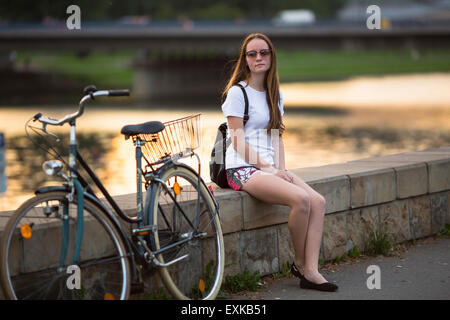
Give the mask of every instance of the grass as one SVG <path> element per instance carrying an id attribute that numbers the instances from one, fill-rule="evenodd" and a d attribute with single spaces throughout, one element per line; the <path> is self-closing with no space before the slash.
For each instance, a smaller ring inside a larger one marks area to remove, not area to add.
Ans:
<path id="1" fill-rule="evenodd" d="M 99 87 L 119 88 L 126 87 L 130 87 L 133 82 L 134 71 L 131 65 L 136 53 L 125 51 L 107 53 L 101 52 L 93 52 L 86 56 L 81 57 L 74 53 L 63 53 L 59 54 L 53 53 L 45 53 L 23 52 L 18 54 L 17 60 L 19 69 L 22 69 L 26 60 L 29 60 L 29 65 L 31 69 L 35 70 L 55 72 L 75 80 L 94 83 Z"/>
<path id="2" fill-rule="evenodd" d="M 439 237 L 450 238 L 450 224 L 446 224 L 444 228 L 437 233 L 438 238 Z"/>
<path id="3" fill-rule="evenodd" d="M 360 75 L 383 75 L 387 74 L 435 72 L 439 71 L 441 72 L 450 71 L 449 50 L 428 50 L 419 52 L 408 50 L 387 50 L 343 51 L 330 50 L 330 51 L 315 52 L 309 51 L 293 52 L 281 51 L 277 52 L 279 73 L 281 82 L 308 80 L 323 80 L 343 78 Z"/>
<path id="4" fill-rule="evenodd" d="M 245 291 L 256 291 L 263 286 L 260 280 L 262 275 L 257 271 L 252 273 L 248 269 L 244 269 L 246 270 L 242 273 L 231 276 L 230 275 L 226 276 L 224 281 L 222 285 L 222 289 L 229 292 L 234 293 Z"/>
<path id="5" fill-rule="evenodd" d="M 317 80 L 327 80 L 340 79 L 360 75 L 376 75 L 393 74 L 413 72 L 417 73 L 430 72 L 450 72 L 450 50 L 426 50 L 422 51 L 400 50 L 383 50 L 345 51 L 333 50 L 316 52 L 312 51 L 289 51 L 277 50 L 279 75 L 282 82 Z M 100 87 L 109 87 L 114 88 L 131 87 L 133 83 L 134 71 L 132 63 L 136 56 L 136 52 L 132 51 L 100 52 L 93 52 L 87 55 L 81 55 L 66 52 L 60 53 L 47 53 L 29 51 L 17 53 L 17 69 L 24 69 L 25 60 L 29 60 L 30 68 L 36 70 L 45 70 L 58 73 L 73 79 L 88 82 L 95 83 Z"/>
<path id="6" fill-rule="evenodd" d="M 385 230 L 381 225 L 379 227 L 369 233 L 368 237 L 365 240 L 365 253 L 369 255 L 376 255 L 380 254 L 386 256 L 388 256 L 392 251 L 395 245 L 395 241 L 393 240 L 391 235 L 385 231 Z"/>

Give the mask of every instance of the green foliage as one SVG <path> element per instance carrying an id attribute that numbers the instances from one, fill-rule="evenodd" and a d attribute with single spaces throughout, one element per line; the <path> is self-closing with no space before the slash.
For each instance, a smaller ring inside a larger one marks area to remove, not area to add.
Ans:
<path id="1" fill-rule="evenodd" d="M 56 1 L 52 0 L 39 0 L 35 1 L 23 0 L 16 0 L 12 1 L 8 0 L 0 0 L 0 19 L 15 21 L 40 22 L 47 17 L 51 17 L 55 19 L 65 19 L 69 16 L 66 12 L 68 6 L 74 4 L 80 7 L 83 20 L 98 20 L 108 18 L 109 9 L 111 1 L 105 0 L 98 0 L 94 1 L 88 0 L 60 0 Z"/>
<path id="2" fill-rule="evenodd" d="M 291 265 L 290 262 L 285 262 L 281 267 L 281 271 L 278 273 L 273 274 L 273 278 L 276 279 L 278 279 L 286 276 L 290 274 Z"/>
<path id="3" fill-rule="evenodd" d="M 420 51 L 417 55 L 408 50 L 369 50 L 351 51 L 327 50 L 318 52 L 314 51 L 293 51 L 277 50 L 277 58 L 279 75 L 282 82 L 298 81 L 339 79 L 361 75 L 373 75 L 396 74 L 414 72 L 450 71 L 450 61 L 448 58 L 449 50 L 426 50 Z"/>
<path id="4" fill-rule="evenodd" d="M 338 263 L 339 263 L 342 261 L 347 261 L 352 258 L 355 258 L 360 257 L 361 253 L 360 253 L 357 245 L 353 246 L 348 252 L 346 252 L 342 255 L 335 258 L 335 262 Z"/>
<path id="5" fill-rule="evenodd" d="M 94 83 L 100 88 L 105 87 L 112 88 L 131 87 L 133 80 L 134 71 L 132 65 L 132 61 L 136 54 L 128 51 L 122 51 L 120 52 L 93 52 L 86 56 L 81 57 L 75 53 L 60 52 L 54 53 L 19 52 L 17 59 L 17 68 L 20 69 L 25 60 L 29 60 L 31 69 L 36 70 L 49 71 L 68 76 L 73 79 L 83 81 L 87 83 Z"/>
<path id="6" fill-rule="evenodd" d="M 360 254 L 359 249 L 357 245 L 356 245 L 351 249 L 349 250 L 348 255 L 351 258 L 357 258 L 361 256 L 361 252 Z"/>
<path id="7" fill-rule="evenodd" d="M 444 229 L 443 229 L 437 233 L 437 236 L 440 237 L 446 237 L 446 238 L 450 237 L 450 224 L 446 224 Z"/>
<path id="8" fill-rule="evenodd" d="M 319 258 L 318 264 L 318 268 L 321 269 L 322 268 L 324 264 L 324 260 L 321 258 Z"/>
<path id="9" fill-rule="evenodd" d="M 383 255 L 389 255 L 394 247 L 395 243 L 390 234 L 389 235 L 381 224 L 379 227 L 372 231 L 369 235 L 365 240 L 365 251 L 367 254 L 374 255 L 380 254 Z"/>
<path id="10" fill-rule="evenodd" d="M 214 20 L 230 19 L 243 18 L 245 15 L 242 10 L 237 7 L 232 6 L 225 2 L 217 2 L 205 8 L 198 8 L 193 14 L 193 18 L 201 19 Z"/>
<path id="11" fill-rule="evenodd" d="M 372 75 L 395 74 L 414 72 L 450 71 L 449 50 L 429 50 L 421 52 L 419 58 L 414 60 L 408 51 L 387 50 L 373 51 L 362 51 L 346 52 L 334 50 L 319 52 L 299 51 L 289 52 L 278 49 L 277 53 L 279 74 L 281 82 L 317 80 L 325 80 L 340 79 L 360 75 Z M 43 70 L 56 73 L 84 83 L 95 83 L 98 87 L 119 88 L 132 88 L 135 69 L 132 64 L 137 55 L 134 51 L 100 52 L 95 52 L 83 57 L 73 53 L 61 52 L 54 54 L 48 54 L 40 52 L 27 51 L 18 53 L 16 68 L 21 71 L 25 62 L 29 60 L 29 67 L 34 70 Z M 377 138 L 389 141 L 396 138 L 396 132 L 383 130 L 377 133 Z M 352 132 L 339 130 L 330 132 L 338 136 L 349 134 L 366 135 L 366 132 Z"/>
<path id="12" fill-rule="evenodd" d="M 246 269 L 243 273 L 232 276 L 229 275 L 225 277 L 225 280 L 222 285 L 222 289 L 230 292 L 235 293 L 248 290 L 249 291 L 256 291 L 263 286 L 260 281 L 261 276 L 258 270 L 252 273 Z"/>
<path id="13" fill-rule="evenodd" d="M 173 299 L 170 294 L 168 294 L 163 288 L 159 288 L 152 292 L 148 292 L 145 297 L 145 299 L 150 300 L 171 300 Z"/>

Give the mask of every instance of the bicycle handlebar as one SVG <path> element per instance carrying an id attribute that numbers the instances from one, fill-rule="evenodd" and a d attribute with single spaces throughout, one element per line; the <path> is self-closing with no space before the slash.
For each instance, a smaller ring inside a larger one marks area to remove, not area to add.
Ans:
<path id="1" fill-rule="evenodd" d="M 79 117 L 83 114 L 84 110 L 84 104 L 89 100 L 99 96 L 110 96 L 114 97 L 121 96 L 129 96 L 130 92 L 128 89 L 124 90 L 96 90 L 94 86 L 89 86 L 90 90 L 85 92 L 86 95 L 80 100 L 79 105 L 79 110 L 72 114 L 68 115 L 63 118 L 58 120 L 45 117 L 40 113 L 35 115 L 33 121 L 39 121 L 45 124 L 60 126 L 66 123 L 70 122 Z"/>

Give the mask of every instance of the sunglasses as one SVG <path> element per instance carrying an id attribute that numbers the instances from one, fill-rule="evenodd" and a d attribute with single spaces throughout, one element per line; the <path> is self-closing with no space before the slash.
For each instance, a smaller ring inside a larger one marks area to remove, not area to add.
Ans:
<path id="1" fill-rule="evenodd" d="M 257 57 L 258 51 L 255 50 L 251 50 L 246 53 L 247 57 L 251 58 L 255 58 Z M 259 51 L 259 53 L 262 57 L 266 57 L 266 56 L 270 55 L 271 51 L 271 49 L 263 49 Z"/>

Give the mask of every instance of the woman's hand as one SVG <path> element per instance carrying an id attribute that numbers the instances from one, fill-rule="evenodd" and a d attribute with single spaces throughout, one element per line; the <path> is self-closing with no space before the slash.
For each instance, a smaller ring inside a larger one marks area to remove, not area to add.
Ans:
<path id="1" fill-rule="evenodd" d="M 275 175 L 279 176 L 280 177 L 288 182 L 293 183 L 293 177 L 289 174 L 287 170 L 284 170 L 276 169 L 277 171 Z"/>
<path id="2" fill-rule="evenodd" d="M 281 170 L 271 166 L 271 167 L 262 168 L 262 171 L 268 173 L 273 174 L 283 179 L 288 182 L 293 183 L 293 178 L 287 170 Z"/>

